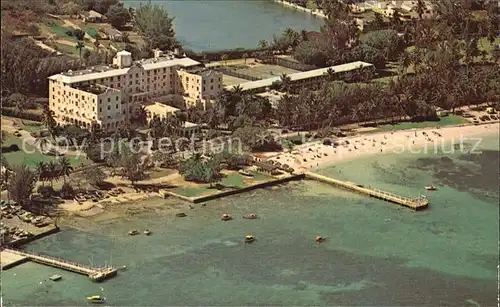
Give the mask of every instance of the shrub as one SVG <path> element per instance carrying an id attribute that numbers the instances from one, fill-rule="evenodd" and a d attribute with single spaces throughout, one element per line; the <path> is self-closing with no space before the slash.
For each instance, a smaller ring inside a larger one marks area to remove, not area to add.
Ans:
<path id="1" fill-rule="evenodd" d="M 75 193 L 73 187 L 68 183 L 64 183 L 60 191 L 59 190 L 60 196 L 64 199 L 71 199 L 74 197 Z"/>
<path id="2" fill-rule="evenodd" d="M 47 198 L 55 194 L 55 192 L 53 188 L 49 186 L 40 186 L 37 188 L 37 192 L 44 198 Z"/>
<path id="3" fill-rule="evenodd" d="M 5 153 L 11 152 L 15 152 L 20 150 L 19 146 L 16 144 L 11 144 L 10 146 L 3 148 L 2 147 L 2 152 Z"/>

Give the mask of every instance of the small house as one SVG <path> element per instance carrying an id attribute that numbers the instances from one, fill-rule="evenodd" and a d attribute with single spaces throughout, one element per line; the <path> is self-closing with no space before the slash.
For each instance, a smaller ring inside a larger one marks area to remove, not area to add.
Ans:
<path id="1" fill-rule="evenodd" d="M 122 42 L 123 40 L 123 34 L 119 30 L 112 28 L 106 30 L 106 33 L 110 40 L 118 42 Z"/>
<path id="2" fill-rule="evenodd" d="M 97 23 L 103 23 L 106 21 L 107 17 L 93 10 L 90 10 L 88 13 L 84 14 L 83 18 L 82 18 L 84 22 Z"/>

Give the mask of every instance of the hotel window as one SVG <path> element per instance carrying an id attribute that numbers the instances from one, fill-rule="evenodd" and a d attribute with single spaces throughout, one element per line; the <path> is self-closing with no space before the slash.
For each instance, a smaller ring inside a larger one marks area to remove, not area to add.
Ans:
<path id="1" fill-rule="evenodd" d="M 99 111 L 100 112 L 102 112 L 102 108 L 100 106 Z"/>
<path id="2" fill-rule="evenodd" d="M 119 99 L 118 95 L 117 97 L 116 95 L 116 101 L 120 100 Z"/>
<path id="3" fill-rule="evenodd" d="M 213 90 L 213 84 L 211 87 L 211 90 Z"/>
<path id="4" fill-rule="evenodd" d="M 111 108 L 109 104 L 107 107 L 107 110 L 111 110 L 109 109 Z"/>
<path id="5" fill-rule="evenodd" d="M 118 109 L 118 104 L 117 105 L 116 103 L 115 108 Z"/>
<path id="6" fill-rule="evenodd" d="M 52 95 L 52 99 L 55 99 L 55 95 Z"/>
<path id="7" fill-rule="evenodd" d="M 108 96 L 108 102 L 112 101 L 111 100 L 110 96 L 109 98 Z"/>
<path id="8" fill-rule="evenodd" d="M 213 79 L 209 80 L 212 82 L 210 83 L 213 83 Z"/>
<path id="9" fill-rule="evenodd" d="M 166 72 L 166 68 L 163 68 L 163 72 Z"/>
<path id="10" fill-rule="evenodd" d="M 78 94 L 75 94 L 75 98 L 78 98 Z"/>
<path id="11" fill-rule="evenodd" d="M 136 78 L 140 77 L 139 76 L 138 72 L 137 74 L 136 72 Z"/>

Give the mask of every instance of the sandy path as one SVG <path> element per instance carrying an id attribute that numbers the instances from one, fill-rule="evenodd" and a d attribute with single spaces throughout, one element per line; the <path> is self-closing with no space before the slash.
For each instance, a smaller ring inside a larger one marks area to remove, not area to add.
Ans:
<path id="1" fill-rule="evenodd" d="M 451 150 L 450 142 L 474 145 L 475 143 L 480 144 L 481 140 L 480 135 L 499 133 L 499 122 L 490 124 L 476 126 L 472 125 L 442 128 L 438 129 L 434 128 L 428 128 L 416 130 L 406 130 L 391 132 L 385 132 L 341 138 L 335 140 L 342 145 L 336 148 L 324 145 L 320 142 L 309 143 L 294 148 L 291 153 L 265 154 L 269 159 L 277 161 L 282 164 L 286 164 L 298 171 L 313 170 L 360 157 L 384 153 L 421 153 L 426 152 L 430 154 L 440 151 L 442 149 Z M 439 137 L 436 133 L 440 133 Z"/>

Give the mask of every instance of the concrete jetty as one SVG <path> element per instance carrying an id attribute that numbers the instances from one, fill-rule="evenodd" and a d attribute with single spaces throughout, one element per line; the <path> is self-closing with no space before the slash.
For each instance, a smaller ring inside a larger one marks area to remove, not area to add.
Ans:
<path id="1" fill-rule="evenodd" d="M 356 192 L 387 201 L 401 205 L 416 210 L 421 210 L 427 208 L 429 203 L 428 199 L 422 196 L 415 199 L 413 199 L 378 189 L 374 188 L 368 188 L 358 184 L 351 182 L 344 181 L 332 178 L 314 173 L 310 172 L 304 172 L 306 178 L 319 181 L 351 190 Z"/>
<path id="2" fill-rule="evenodd" d="M 76 273 L 88 276 L 92 281 L 102 281 L 117 275 L 117 269 L 113 267 L 92 267 L 69 261 L 35 253 L 6 248 L 1 251 L 2 263 L 3 269 L 7 269 L 17 264 L 27 261 L 31 261 L 50 266 Z M 7 259 L 13 259 L 8 263 L 3 263 L 4 256 Z"/>

